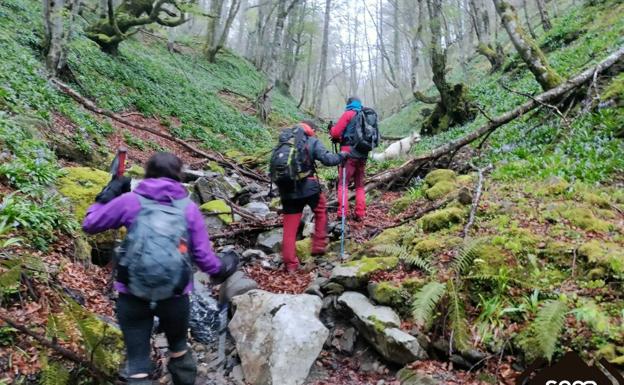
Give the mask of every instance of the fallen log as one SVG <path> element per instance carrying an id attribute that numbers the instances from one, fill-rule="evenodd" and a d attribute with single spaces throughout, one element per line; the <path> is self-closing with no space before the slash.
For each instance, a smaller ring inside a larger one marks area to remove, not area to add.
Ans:
<path id="1" fill-rule="evenodd" d="M 95 366 L 92 361 L 82 357 L 76 353 L 59 345 L 55 342 L 48 339 L 44 336 L 29 329 L 15 320 L 4 315 L 0 314 L 0 319 L 11 327 L 26 335 L 31 337 L 43 346 L 53 350 L 66 359 L 86 368 L 93 376 L 99 379 L 110 383 L 122 385 L 124 383 L 109 375 Z"/>
<path id="2" fill-rule="evenodd" d="M 624 46 L 620 48 L 595 66 L 587 69 L 578 75 L 571 78 L 557 87 L 536 96 L 513 110 L 499 116 L 491 118 L 487 123 L 476 130 L 460 138 L 411 159 L 399 166 L 379 173 L 369 178 L 366 187 L 367 192 L 379 186 L 386 185 L 399 178 L 409 175 L 415 169 L 425 162 L 433 160 L 445 155 L 456 152 L 460 148 L 469 144 L 481 137 L 489 134 L 498 128 L 536 108 L 544 105 L 549 102 L 557 100 L 572 90 L 591 80 L 595 74 L 600 74 L 624 57 Z"/>
<path id="3" fill-rule="evenodd" d="M 267 177 L 243 166 L 239 165 L 234 161 L 217 152 L 211 153 L 200 149 L 179 138 L 173 136 L 150 127 L 135 123 L 114 112 L 100 108 L 92 101 L 84 97 L 68 85 L 52 77 L 51 82 L 59 88 L 64 93 L 68 95 L 89 110 L 100 115 L 106 116 L 130 127 L 147 132 L 179 144 L 191 152 L 197 155 L 216 162 L 222 166 L 230 168 L 245 176 L 258 181 L 268 183 L 269 181 Z"/>

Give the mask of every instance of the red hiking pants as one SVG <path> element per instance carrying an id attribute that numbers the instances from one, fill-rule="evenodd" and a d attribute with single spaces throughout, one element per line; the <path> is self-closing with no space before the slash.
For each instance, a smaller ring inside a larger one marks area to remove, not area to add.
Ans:
<path id="1" fill-rule="evenodd" d="M 299 261 L 296 255 L 296 238 L 304 207 L 309 204 L 314 213 L 315 229 L 312 238 L 312 253 L 317 254 L 324 253 L 327 245 L 327 223 L 326 198 L 323 191 L 310 197 L 292 200 L 283 200 L 282 203 L 284 212 L 283 217 L 283 235 L 282 250 L 283 260 L 287 270 L 291 271 L 296 269 L 299 265 Z"/>
<path id="2" fill-rule="evenodd" d="M 366 213 L 366 200 L 364 180 L 365 180 L 366 159 L 360 159 L 348 158 L 344 167 L 346 167 L 346 182 L 347 190 L 346 195 L 347 197 L 345 205 L 345 215 L 349 215 L 348 187 L 350 182 L 353 181 L 355 189 L 355 199 L 356 203 L 355 208 L 355 216 L 362 219 Z M 338 197 L 338 218 L 342 217 L 343 182 L 342 180 L 343 172 L 342 165 L 339 169 L 338 187 L 337 191 Z"/>

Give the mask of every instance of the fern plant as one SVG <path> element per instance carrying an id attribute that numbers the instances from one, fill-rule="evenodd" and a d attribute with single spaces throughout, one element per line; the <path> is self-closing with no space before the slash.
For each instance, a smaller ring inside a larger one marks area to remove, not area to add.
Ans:
<path id="1" fill-rule="evenodd" d="M 470 347 L 470 334 L 463 304 L 463 300 L 460 296 L 459 291 L 455 283 L 451 280 L 449 280 L 447 286 L 448 286 L 449 306 L 449 312 L 448 314 L 450 322 L 450 327 L 452 332 L 452 336 L 451 340 L 452 344 L 458 351 L 463 351 Z"/>
<path id="2" fill-rule="evenodd" d="M 41 380 L 41 385 L 64 385 L 68 384 L 70 378 L 70 374 L 68 370 L 63 365 L 58 362 L 52 361 L 53 362 L 48 361 L 48 358 L 46 354 L 41 354 L 40 361 L 42 365 Z"/>
<path id="3" fill-rule="evenodd" d="M 564 324 L 565 318 L 568 312 L 568 304 L 559 300 L 551 300 L 546 302 L 538 312 L 536 318 L 531 325 L 535 340 L 536 345 L 542 356 L 550 361 L 553 355 Z"/>
<path id="4" fill-rule="evenodd" d="M 433 280 L 421 288 L 414 296 L 411 306 L 412 316 L 416 324 L 422 326 L 428 326 L 431 322 L 433 317 L 433 313 L 438 304 L 441 300 L 446 292 L 446 284 L 441 283 Z"/>
<path id="5" fill-rule="evenodd" d="M 393 245 L 379 245 L 374 248 L 374 250 L 388 256 L 396 257 L 408 266 L 415 267 L 429 274 L 433 274 L 435 270 L 431 263 L 425 259 L 417 255 L 411 253 L 405 246 Z"/>
<path id="6" fill-rule="evenodd" d="M 451 266 L 452 271 L 456 273 L 459 277 L 471 267 L 472 263 L 478 256 L 478 248 L 482 242 L 476 241 L 471 241 L 464 245 L 456 254 Z"/>

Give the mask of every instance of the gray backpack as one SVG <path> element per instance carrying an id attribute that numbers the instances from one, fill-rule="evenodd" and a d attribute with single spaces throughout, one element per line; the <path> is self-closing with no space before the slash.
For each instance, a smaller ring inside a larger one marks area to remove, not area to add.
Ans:
<path id="1" fill-rule="evenodd" d="M 188 236 L 185 209 L 190 202 L 189 198 L 173 200 L 171 206 L 159 203 L 139 195 L 141 209 L 135 221 L 130 228 L 124 241 L 118 262 L 118 278 L 127 285 L 131 294 L 152 303 L 181 294 L 190 281 L 192 272 L 191 262 L 188 251 Z"/>

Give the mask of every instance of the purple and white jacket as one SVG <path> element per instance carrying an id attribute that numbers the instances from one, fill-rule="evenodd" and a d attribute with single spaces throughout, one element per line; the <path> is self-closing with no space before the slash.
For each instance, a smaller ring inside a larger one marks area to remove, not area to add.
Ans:
<path id="1" fill-rule="evenodd" d="M 106 204 L 96 203 L 88 208 L 82 227 L 86 233 L 93 234 L 122 227 L 130 228 L 137 217 L 141 208 L 138 195 L 167 205 L 172 199 L 177 200 L 187 197 L 188 193 L 182 184 L 172 179 L 166 178 L 149 178 L 144 180 L 131 192 L 123 194 Z M 210 275 L 214 275 L 218 273 L 221 267 L 221 261 L 212 248 L 202 215 L 197 205 L 191 201 L 186 208 L 185 217 L 187 222 L 189 239 L 188 241 L 189 251 L 196 265 L 204 272 Z M 122 282 L 115 282 L 114 286 L 117 291 L 124 293 L 129 293 L 127 288 Z M 193 289 L 191 281 L 183 293 L 188 293 Z"/>

